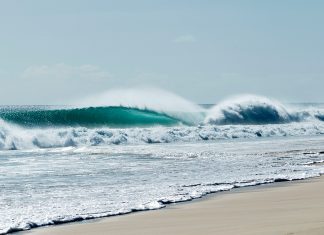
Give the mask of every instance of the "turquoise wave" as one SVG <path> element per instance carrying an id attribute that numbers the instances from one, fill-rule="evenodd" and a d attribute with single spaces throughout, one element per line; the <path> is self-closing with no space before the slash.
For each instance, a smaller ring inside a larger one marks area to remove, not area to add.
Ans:
<path id="1" fill-rule="evenodd" d="M 171 126 L 182 123 L 182 121 L 168 115 L 149 110 L 124 107 L 96 107 L 80 108 L 58 109 L 34 108 L 16 109 L 13 108 L 0 110 L 0 118 L 8 122 L 16 124 L 21 126 L 28 127 L 74 126 L 93 127 L 107 126 L 110 127 L 141 127 L 158 125 Z"/>

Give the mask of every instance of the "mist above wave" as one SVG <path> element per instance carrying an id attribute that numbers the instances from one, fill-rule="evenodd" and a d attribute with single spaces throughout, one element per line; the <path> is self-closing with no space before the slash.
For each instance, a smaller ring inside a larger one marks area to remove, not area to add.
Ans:
<path id="1" fill-rule="evenodd" d="M 70 103 L 71 105 L 82 108 L 87 107 L 108 107 L 119 106 L 144 110 L 149 110 L 164 114 L 174 118 L 182 120 L 187 123 L 197 124 L 203 121 L 205 110 L 200 106 L 182 97 L 171 92 L 155 88 L 132 88 L 127 89 L 115 89 L 81 99 Z"/>

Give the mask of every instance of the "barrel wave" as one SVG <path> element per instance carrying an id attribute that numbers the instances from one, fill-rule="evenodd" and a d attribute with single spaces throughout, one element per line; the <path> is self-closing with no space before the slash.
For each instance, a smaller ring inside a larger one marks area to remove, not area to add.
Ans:
<path id="1" fill-rule="evenodd" d="M 180 124 L 181 121 L 165 114 L 145 109 L 141 109 L 124 107 L 91 107 L 83 108 L 49 109 L 42 107 L 36 107 L 32 108 L 18 108 L 2 109 L 0 112 L 0 118 L 5 121 L 26 127 L 57 127 L 68 126 L 73 127 L 77 126 L 86 127 L 100 127 L 104 126 L 109 127 L 139 127 L 160 125 L 169 126 Z"/>

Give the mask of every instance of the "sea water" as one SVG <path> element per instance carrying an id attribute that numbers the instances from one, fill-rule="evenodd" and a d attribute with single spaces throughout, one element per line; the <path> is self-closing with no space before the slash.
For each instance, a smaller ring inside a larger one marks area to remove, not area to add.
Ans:
<path id="1" fill-rule="evenodd" d="M 318 176 L 324 172 L 324 166 L 320 163 L 324 161 L 324 137 L 323 106 L 319 104 L 308 104 L 287 106 L 266 98 L 251 96 L 245 96 L 240 98 L 230 99 L 210 108 L 202 107 L 189 109 L 188 103 L 177 102 L 182 105 L 187 106 L 186 110 L 161 108 L 155 106 L 117 105 L 101 104 L 97 106 L 4 106 L 0 109 L 0 233 L 5 233 L 29 229 L 40 226 L 122 214 L 143 210 L 159 209 L 170 203 L 192 200 L 208 194 L 235 188 L 275 182 L 302 179 Z"/>

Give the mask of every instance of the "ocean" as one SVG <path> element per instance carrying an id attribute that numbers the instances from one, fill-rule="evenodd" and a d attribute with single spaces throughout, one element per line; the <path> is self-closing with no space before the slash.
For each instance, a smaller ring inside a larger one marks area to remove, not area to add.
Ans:
<path id="1" fill-rule="evenodd" d="M 142 101 L 129 99 L 123 102 L 98 102 L 92 101 L 64 106 L 0 106 L 0 234 L 4 234 L 43 226 L 123 214 L 139 211 L 163 208 L 168 204 L 196 199 L 208 194 L 244 187 L 283 181 L 299 180 L 318 176 L 324 173 L 324 164 L 317 164 L 324 162 L 324 105 L 308 103 L 300 104 L 283 104 L 268 98 L 248 95 L 232 98 L 214 105 L 196 105 L 173 96 L 160 100 L 157 93 L 157 100 Z"/>

